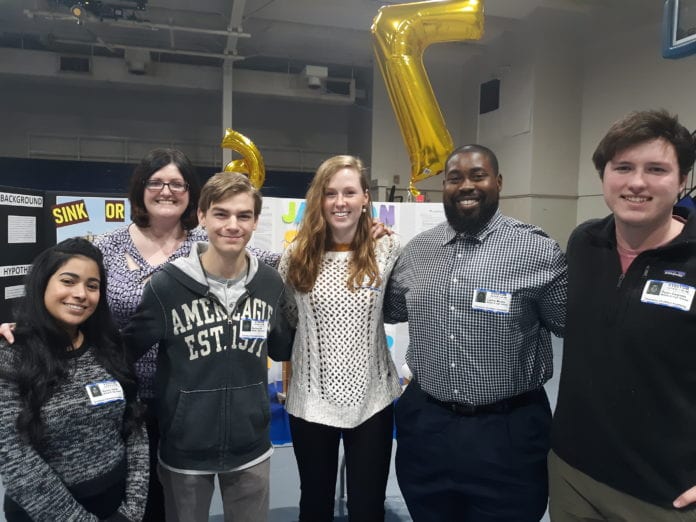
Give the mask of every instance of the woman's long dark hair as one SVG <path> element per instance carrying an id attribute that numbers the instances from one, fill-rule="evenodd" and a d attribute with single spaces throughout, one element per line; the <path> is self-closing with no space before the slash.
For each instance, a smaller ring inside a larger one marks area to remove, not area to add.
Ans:
<path id="1" fill-rule="evenodd" d="M 48 311 L 45 305 L 44 296 L 49 279 L 66 263 L 73 257 L 82 256 L 95 261 L 99 269 L 100 283 L 100 294 L 98 304 L 93 314 L 79 327 L 84 336 L 84 342 L 93 347 L 96 360 L 122 385 L 127 406 L 121 431 L 126 438 L 134 428 L 142 423 L 143 415 L 142 408 L 137 400 L 137 386 L 133 369 L 126 355 L 119 332 L 111 316 L 106 299 L 106 276 L 101 252 L 87 240 L 80 238 L 71 238 L 45 250 L 35 259 L 31 269 L 25 279 L 25 295 L 17 304 L 15 311 L 16 328 L 14 332 L 18 365 L 11 370 L 0 368 L 0 376 L 17 384 L 20 399 L 21 409 L 16 422 L 18 432 L 34 446 L 39 445 L 44 433 L 44 427 L 40 412 L 43 405 L 51 396 L 58 385 L 68 378 L 68 361 L 66 348 L 72 344 L 71 337 Z"/>

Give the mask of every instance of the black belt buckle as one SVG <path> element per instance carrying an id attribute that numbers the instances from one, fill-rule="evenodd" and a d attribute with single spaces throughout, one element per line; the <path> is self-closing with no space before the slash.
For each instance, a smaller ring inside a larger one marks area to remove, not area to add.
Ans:
<path id="1" fill-rule="evenodd" d="M 471 416 L 475 415 L 477 411 L 477 407 L 475 405 L 460 403 L 449 403 L 449 409 L 453 412 L 460 415 L 467 416 Z"/>
<path id="2" fill-rule="evenodd" d="M 540 393 L 540 389 L 535 389 L 530 391 L 492 403 L 481 405 L 475 405 L 462 403 L 448 402 L 441 401 L 429 395 L 428 400 L 456 414 L 464 416 L 473 416 L 478 414 L 491 413 L 503 413 L 511 411 L 517 408 L 531 403 L 537 401 Z"/>

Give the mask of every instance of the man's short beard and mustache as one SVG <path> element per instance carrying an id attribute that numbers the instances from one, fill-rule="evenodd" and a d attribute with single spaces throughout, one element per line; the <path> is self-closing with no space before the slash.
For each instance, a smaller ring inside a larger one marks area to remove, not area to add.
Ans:
<path id="1" fill-rule="evenodd" d="M 448 222 L 456 232 L 466 233 L 470 235 L 474 235 L 482 229 L 490 220 L 498 209 L 498 200 L 491 202 L 482 202 L 478 212 L 474 215 L 465 216 L 457 208 L 455 203 L 446 198 L 443 203 L 445 214 Z"/>

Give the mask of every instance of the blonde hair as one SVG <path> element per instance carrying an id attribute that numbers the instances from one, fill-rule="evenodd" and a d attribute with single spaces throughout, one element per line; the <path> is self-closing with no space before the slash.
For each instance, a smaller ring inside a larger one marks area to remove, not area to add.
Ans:
<path id="1" fill-rule="evenodd" d="M 324 217 L 323 206 L 324 193 L 332 177 L 340 170 L 346 168 L 353 170 L 358 174 L 363 192 L 367 194 L 366 212 L 361 213 L 356 232 L 351 243 L 352 256 L 347 286 L 352 291 L 363 285 L 366 277 L 371 287 L 380 284 L 381 280 L 374 250 L 374 240 L 372 236 L 372 203 L 369 194 L 369 187 L 362 163 L 358 158 L 346 155 L 340 155 L 329 158 L 320 165 L 307 191 L 304 215 L 294 242 L 294 247 L 289 257 L 287 282 L 298 291 L 306 293 L 312 290 L 316 281 L 324 254 L 331 245 L 331 237 L 329 227 Z"/>

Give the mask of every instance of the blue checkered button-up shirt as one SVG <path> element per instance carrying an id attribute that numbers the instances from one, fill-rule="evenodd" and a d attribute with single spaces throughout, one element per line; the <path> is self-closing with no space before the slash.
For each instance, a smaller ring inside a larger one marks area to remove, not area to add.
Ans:
<path id="1" fill-rule="evenodd" d="M 550 332 L 563 336 L 567 284 L 567 273 L 565 257 L 558 244 L 537 227 L 504 216 L 498 211 L 484 228 L 474 236 L 458 233 L 445 222 L 415 237 L 405 248 L 392 273 L 385 301 L 385 319 L 389 322 L 408 321 L 410 339 L 406 360 L 423 391 L 442 401 L 479 405 L 492 403 L 542 386 L 553 374 Z"/>

